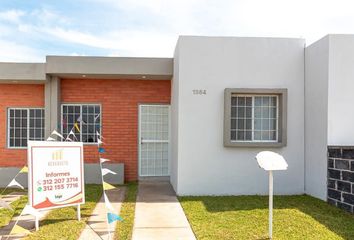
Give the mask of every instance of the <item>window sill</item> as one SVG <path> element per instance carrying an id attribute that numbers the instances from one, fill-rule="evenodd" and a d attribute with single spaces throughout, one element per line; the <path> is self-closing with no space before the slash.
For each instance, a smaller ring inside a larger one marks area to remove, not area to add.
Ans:
<path id="1" fill-rule="evenodd" d="M 248 148 L 246 147 L 255 148 L 264 148 L 268 147 L 277 148 L 285 147 L 286 145 L 286 143 L 284 142 L 224 142 L 224 146 L 227 147 L 243 147 Z"/>
<path id="2" fill-rule="evenodd" d="M 89 146 L 94 145 L 98 145 L 98 143 L 96 142 L 82 142 L 84 146 L 87 145 Z M 56 141 L 59 142 L 71 142 L 69 141 Z M 71 141 L 74 142 L 81 142 L 79 141 Z"/>
<path id="3" fill-rule="evenodd" d="M 27 147 L 11 147 L 7 146 L 7 149 L 12 150 L 27 150 Z M 83 143 L 84 146 L 93 146 L 98 145 L 98 143 Z M 54 141 L 57 142 L 63 142 L 61 141 Z"/>
<path id="4" fill-rule="evenodd" d="M 89 146 L 98 145 L 97 141 L 96 143 L 87 143 L 83 142 L 84 147 L 85 145 Z"/>
<path id="5" fill-rule="evenodd" d="M 7 146 L 7 149 L 12 150 L 27 150 L 27 147 L 11 147 Z"/>

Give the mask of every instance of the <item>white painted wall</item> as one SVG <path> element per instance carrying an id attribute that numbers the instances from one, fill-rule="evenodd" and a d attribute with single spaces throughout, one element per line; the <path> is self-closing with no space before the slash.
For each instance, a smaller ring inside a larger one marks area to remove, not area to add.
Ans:
<path id="1" fill-rule="evenodd" d="M 330 64 L 329 71 L 328 116 L 328 145 L 354 145 L 354 35 L 330 35 L 329 62 Z"/>
<path id="2" fill-rule="evenodd" d="M 172 125 L 172 134 L 178 131 L 178 140 L 174 139 L 173 144 L 178 143 L 178 156 L 175 151 L 172 162 L 178 160 L 177 176 L 172 182 L 178 195 L 205 195 L 216 194 L 220 195 L 241 194 L 268 194 L 268 174 L 258 167 L 254 156 L 264 148 L 227 148 L 223 146 L 223 111 L 224 107 L 223 96 L 224 88 L 288 88 L 288 143 L 286 147 L 270 149 L 283 155 L 289 164 L 288 171 L 275 173 L 275 194 L 299 194 L 304 192 L 304 39 L 250 38 L 212 37 L 180 37 L 174 62 L 174 67 L 178 66 L 178 73 L 174 75 L 172 108 L 177 112 L 177 120 Z M 207 89 L 207 95 L 192 95 L 192 89 Z"/>
<path id="3" fill-rule="evenodd" d="M 171 87 L 171 123 L 170 146 L 171 151 L 170 158 L 170 180 L 172 185 L 176 192 L 178 188 L 178 175 L 177 177 L 178 171 L 178 135 L 179 137 L 178 130 L 178 124 L 179 114 L 178 116 L 179 107 L 178 103 L 179 99 L 178 97 L 179 93 L 179 60 L 174 61 L 173 75 Z M 179 46 L 177 45 L 175 50 L 174 59 L 179 59 Z"/>
<path id="4" fill-rule="evenodd" d="M 354 98 L 353 90 L 354 86 L 354 35 L 329 35 L 306 48 L 305 61 L 305 158 L 305 189 L 306 193 L 325 200 L 327 196 L 327 149 L 328 145 L 354 145 L 354 112 L 353 108 Z"/>
<path id="5" fill-rule="evenodd" d="M 305 50 L 305 164 L 305 192 L 310 195 L 314 196 L 321 199 L 326 200 L 327 192 L 327 148 L 328 104 L 328 82 L 329 60 L 329 36 L 327 36 L 307 47 Z"/>

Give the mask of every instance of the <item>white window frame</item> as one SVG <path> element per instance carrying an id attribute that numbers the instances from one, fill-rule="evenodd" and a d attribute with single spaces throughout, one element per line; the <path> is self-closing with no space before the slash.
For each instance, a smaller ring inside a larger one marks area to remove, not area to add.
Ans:
<path id="1" fill-rule="evenodd" d="M 63 133 L 63 121 L 62 123 L 63 115 L 63 107 L 66 106 L 79 106 L 80 108 L 80 115 L 82 115 L 82 107 L 85 106 L 99 106 L 100 108 L 100 134 L 102 134 L 102 128 L 103 130 L 102 123 L 102 104 L 98 103 L 62 103 L 61 106 L 60 131 L 62 135 Z M 79 125 L 80 131 L 80 132 L 78 140 L 81 142 L 82 140 L 82 136 L 81 131 L 82 127 L 82 123 L 81 121 Z M 83 142 L 84 145 L 97 145 L 97 142 Z"/>
<path id="2" fill-rule="evenodd" d="M 9 107 L 7 110 L 7 148 L 12 149 L 27 149 L 27 145 L 26 147 L 10 146 L 10 111 L 13 110 L 26 110 L 27 112 L 27 141 L 29 140 L 30 136 L 30 110 L 43 110 L 45 115 L 45 109 L 40 107 Z M 45 125 L 43 127 L 45 130 Z M 42 139 L 45 140 L 45 137 Z M 44 114 L 44 118 L 45 120 L 45 116 Z"/>
<path id="3" fill-rule="evenodd" d="M 231 95 L 231 99 L 233 97 L 251 97 L 252 99 L 252 127 L 251 131 L 252 135 L 252 140 L 230 140 L 231 142 L 242 143 L 266 143 L 271 142 L 269 143 L 274 143 L 278 142 L 279 128 L 279 96 L 274 94 L 238 94 L 236 93 Z M 255 132 L 254 128 L 254 124 L 255 118 L 254 119 L 255 101 L 255 97 L 276 97 L 276 130 L 275 128 L 276 134 L 276 139 L 274 140 L 254 140 L 254 132 Z M 231 117 L 230 120 L 232 119 Z"/>

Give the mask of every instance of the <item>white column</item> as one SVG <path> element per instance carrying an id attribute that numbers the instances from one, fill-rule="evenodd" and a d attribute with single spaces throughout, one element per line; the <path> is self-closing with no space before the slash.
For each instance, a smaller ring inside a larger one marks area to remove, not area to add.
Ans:
<path id="1" fill-rule="evenodd" d="M 53 130 L 55 130 L 59 131 L 58 125 L 60 122 L 60 78 L 56 77 L 47 76 L 47 80 L 45 84 L 45 138 L 47 138 Z"/>

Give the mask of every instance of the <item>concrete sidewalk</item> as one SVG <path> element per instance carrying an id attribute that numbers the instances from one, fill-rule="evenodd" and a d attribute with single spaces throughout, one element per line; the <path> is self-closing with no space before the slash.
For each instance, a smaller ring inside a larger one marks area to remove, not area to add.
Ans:
<path id="1" fill-rule="evenodd" d="M 0 230 L 0 240 L 2 239 L 1 237 L 3 237 L 3 239 L 9 240 L 16 240 L 21 239 L 26 236 L 28 235 L 26 234 L 9 235 L 17 220 L 19 220 L 18 221 L 17 225 L 22 227 L 30 231 L 35 231 L 35 220 L 34 216 L 30 215 L 21 215 L 23 216 L 19 216 L 13 217 L 9 224 L 1 228 Z M 47 211 L 40 211 L 43 216 L 39 219 L 41 220 L 44 219 L 49 212 L 51 211 L 49 210 L 45 210 Z"/>
<path id="2" fill-rule="evenodd" d="M 93 212 L 90 217 L 86 226 L 79 238 L 79 240 L 109 240 L 109 234 L 107 230 L 108 225 L 111 233 L 111 239 L 114 239 L 115 229 L 117 222 L 107 225 L 107 208 L 106 208 L 103 195 L 97 204 Z M 124 187 L 119 187 L 119 188 L 107 191 L 106 192 L 107 196 L 109 199 L 113 207 L 116 211 L 114 213 L 119 215 L 122 203 L 124 199 L 126 188 Z"/>
<path id="3" fill-rule="evenodd" d="M 181 239 L 185 240 L 196 239 L 187 219 L 172 187 L 168 181 L 141 181 L 139 184 L 135 215 L 133 234 L 132 239 L 135 240 L 167 240 L 165 239 L 174 240 Z"/>

